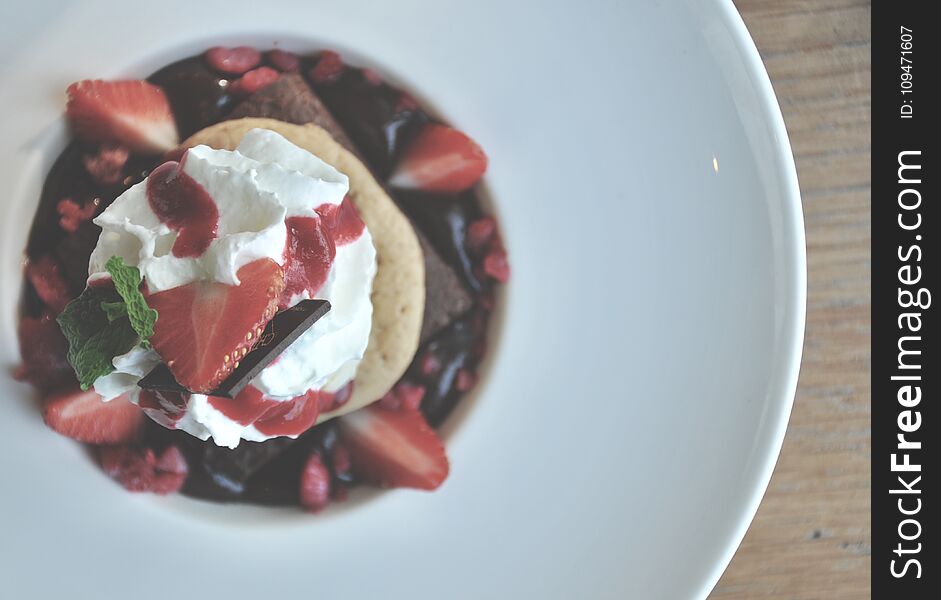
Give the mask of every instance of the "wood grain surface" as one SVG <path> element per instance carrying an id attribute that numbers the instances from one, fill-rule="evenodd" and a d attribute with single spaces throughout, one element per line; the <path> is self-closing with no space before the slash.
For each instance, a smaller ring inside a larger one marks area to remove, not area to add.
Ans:
<path id="1" fill-rule="evenodd" d="M 760 51 L 777 94 L 793 146 L 802 193 L 808 251 L 808 303 L 806 337 L 798 391 L 783 449 L 765 498 L 739 550 L 710 597 L 716 600 L 766 598 L 852 600 L 870 597 L 870 449 L 870 241 L 871 237 L 870 144 L 870 42 L 871 10 L 869 0 L 735 0 Z"/>

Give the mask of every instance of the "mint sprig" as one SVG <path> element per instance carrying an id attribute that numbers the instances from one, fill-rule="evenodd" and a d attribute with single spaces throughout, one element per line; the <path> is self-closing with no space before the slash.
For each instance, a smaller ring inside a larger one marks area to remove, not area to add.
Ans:
<path id="1" fill-rule="evenodd" d="M 149 339 L 154 335 L 154 327 L 157 317 L 157 311 L 148 306 L 144 297 L 140 290 L 142 279 L 137 267 L 127 265 L 120 256 L 112 256 L 106 263 L 106 269 L 111 275 L 116 290 L 123 300 L 126 306 L 126 312 L 132 327 L 139 337 L 142 345 L 146 348 L 150 347 Z"/>
<path id="2" fill-rule="evenodd" d="M 148 345 L 158 313 L 148 306 L 140 290 L 141 277 L 138 268 L 126 265 L 120 257 L 112 257 L 106 264 L 106 268 L 111 275 L 114 286 L 102 285 L 89 286 L 78 298 L 71 301 L 57 318 L 59 324 L 69 344 L 68 359 L 75 371 L 82 389 L 88 390 L 98 377 L 111 373 L 114 369 L 113 358 L 129 351 L 137 344 Z"/>

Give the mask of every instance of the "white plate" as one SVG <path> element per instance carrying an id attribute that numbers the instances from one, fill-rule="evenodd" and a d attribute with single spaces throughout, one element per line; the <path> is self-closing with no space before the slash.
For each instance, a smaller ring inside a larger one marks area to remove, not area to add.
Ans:
<path id="1" fill-rule="evenodd" d="M 16 363 L 15 312 L 21 252 L 43 175 L 65 140 L 60 118 L 66 85 L 74 79 L 145 74 L 164 63 L 216 43 L 283 41 L 288 47 L 333 46 L 396 75 L 482 143 L 492 160 L 488 180 L 505 229 L 514 270 L 497 359 L 485 385 L 447 442 L 454 474 L 437 494 L 396 491 L 316 517 L 127 494 L 100 474 L 75 444 L 44 429 L 25 386 L 3 378 L 0 426 L 0 580 L 9 598 L 186 598 L 684 598 L 706 596 L 733 553 L 758 505 L 779 450 L 796 383 L 804 322 L 805 272 L 803 228 L 796 176 L 781 116 L 757 53 L 730 1 L 602 2 L 411 1 L 195 2 L 6 2 L 0 12 L 2 151 L 2 364 Z"/>

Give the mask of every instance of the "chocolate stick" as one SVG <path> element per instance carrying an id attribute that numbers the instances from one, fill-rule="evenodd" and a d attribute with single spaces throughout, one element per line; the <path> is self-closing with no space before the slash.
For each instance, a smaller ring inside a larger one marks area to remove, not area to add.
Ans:
<path id="1" fill-rule="evenodd" d="M 303 300 L 293 307 L 279 312 L 268 323 L 258 341 L 249 353 L 239 361 L 237 368 L 215 389 L 205 394 L 211 396 L 234 398 L 266 367 L 270 364 L 291 344 L 331 309 L 330 304 L 325 300 Z M 194 393 L 179 384 L 166 364 L 160 364 L 138 382 L 138 386 L 144 389 L 188 393 Z"/>

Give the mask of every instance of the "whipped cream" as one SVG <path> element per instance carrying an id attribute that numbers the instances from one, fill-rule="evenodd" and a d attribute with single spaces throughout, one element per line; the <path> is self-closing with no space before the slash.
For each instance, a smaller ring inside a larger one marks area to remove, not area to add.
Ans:
<path id="1" fill-rule="evenodd" d="M 270 130 L 255 129 L 247 133 L 235 151 L 216 150 L 202 145 L 189 150 L 182 161 L 182 171 L 202 185 L 217 206 L 219 216 L 217 234 L 205 252 L 195 257 L 179 257 L 170 252 L 178 233 L 161 221 L 148 203 L 146 181 L 131 187 L 93 221 L 103 229 L 89 263 L 89 281 L 108 276 L 104 263 L 115 254 L 139 268 L 150 292 L 158 292 L 199 280 L 238 285 L 237 270 L 256 259 L 268 258 L 283 266 L 288 232 L 286 218 L 315 215 L 314 210 L 325 205 L 340 206 L 349 188 L 347 177 L 322 160 Z M 292 295 L 289 306 L 312 296 L 330 301 L 332 309 L 301 336 L 251 383 L 269 400 L 284 402 L 313 391 L 335 392 L 353 380 L 369 339 L 373 309 L 370 297 L 376 266 L 375 250 L 369 232 L 364 228 L 357 239 L 336 246 L 336 255 L 324 284 L 312 295 L 308 289 Z M 165 425 L 182 429 L 203 440 L 211 437 L 219 445 L 234 447 L 242 440 L 261 441 L 271 438 L 249 424 L 241 424 L 216 409 L 204 394 L 191 394 L 182 417 L 172 422 L 149 410 L 151 417 Z M 107 401 L 127 392 L 135 404 L 141 395 L 136 383 L 162 361 L 155 351 L 139 346 L 113 360 L 115 371 L 96 380 L 94 387 Z"/>

